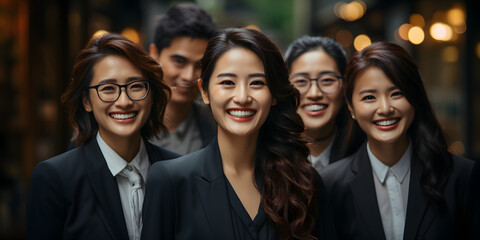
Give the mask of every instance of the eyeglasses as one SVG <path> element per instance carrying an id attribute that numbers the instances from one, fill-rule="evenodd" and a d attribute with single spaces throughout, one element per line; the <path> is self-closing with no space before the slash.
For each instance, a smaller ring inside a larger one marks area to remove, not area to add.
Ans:
<path id="1" fill-rule="evenodd" d="M 290 80 L 300 93 L 303 94 L 307 92 L 312 86 L 312 81 L 316 81 L 317 86 L 323 93 L 328 94 L 332 94 L 338 91 L 341 84 L 340 81 L 344 77 L 330 73 L 325 73 L 327 74 L 322 74 L 317 78 L 309 78 L 306 76 L 299 75 L 292 78 Z"/>
<path id="2" fill-rule="evenodd" d="M 121 92 L 121 88 L 125 88 L 126 93 L 130 100 L 135 101 L 143 100 L 147 96 L 149 92 L 149 83 L 146 81 L 135 81 L 124 85 L 121 85 L 113 83 L 106 83 L 88 87 L 88 89 L 96 89 L 97 94 L 100 99 L 105 102 L 115 102 L 120 96 Z"/>

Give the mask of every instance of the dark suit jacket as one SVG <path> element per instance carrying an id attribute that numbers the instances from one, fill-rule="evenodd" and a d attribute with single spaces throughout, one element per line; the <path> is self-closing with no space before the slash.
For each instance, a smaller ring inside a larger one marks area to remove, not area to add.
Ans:
<path id="1" fill-rule="evenodd" d="M 365 143 L 355 154 L 331 165 L 319 172 L 325 183 L 328 196 L 333 206 L 333 213 L 339 239 L 385 239 L 381 218 L 378 206 L 372 171 Z M 471 230 L 472 206 L 472 201 L 471 193 L 473 180 L 478 173 L 473 171 L 474 165 L 473 161 L 453 155 L 453 169 L 444 190 L 444 197 L 447 203 L 447 212 L 441 214 L 422 192 L 419 178 L 422 167 L 414 158 L 412 160 L 405 228 L 404 239 L 463 239 L 468 238 L 468 234 Z"/>
<path id="2" fill-rule="evenodd" d="M 128 239 L 128 235 L 116 179 L 111 173 L 103 156 L 95 138 L 84 145 L 40 163 L 35 168 L 32 174 L 30 190 L 27 205 L 27 239 Z M 178 157 L 179 155 L 160 148 L 144 141 L 151 162 Z"/>
<path id="3" fill-rule="evenodd" d="M 222 240 L 235 238 L 226 184 L 226 178 L 223 172 L 220 154 L 216 137 L 206 148 L 174 160 L 160 162 L 152 165 L 147 182 L 145 199 L 143 209 L 143 220 L 142 239 L 215 239 Z M 332 222 L 326 204 L 321 204 L 322 215 L 317 218 L 315 233 L 321 239 L 334 239 L 331 235 L 323 237 L 329 233 L 334 234 Z M 325 200 L 324 187 L 321 178 L 317 175 L 320 198 Z"/>

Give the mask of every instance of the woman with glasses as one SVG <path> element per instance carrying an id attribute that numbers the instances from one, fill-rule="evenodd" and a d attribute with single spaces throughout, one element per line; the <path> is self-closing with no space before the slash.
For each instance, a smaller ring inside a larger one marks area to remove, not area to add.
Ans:
<path id="1" fill-rule="evenodd" d="M 479 190 L 478 184 L 479 168 L 471 160 L 449 153 L 447 143 L 429 101 L 416 64 L 405 50 L 396 44 L 380 42 L 366 47 L 353 55 L 346 69 L 346 97 L 351 115 L 355 122 L 354 127 L 359 128 L 365 133 L 367 140 L 354 154 L 329 166 L 320 172 L 327 188 L 327 194 L 332 202 L 337 232 L 339 239 L 385 239 L 389 240 L 414 239 L 479 239 L 471 235 L 472 231 L 478 231 L 478 216 L 474 216 L 474 208 L 478 208 L 479 201 L 473 199 L 474 192 Z M 477 219 L 476 226 L 471 224 Z"/>
<path id="2" fill-rule="evenodd" d="M 162 80 L 162 71 L 158 64 L 138 45 L 119 35 L 107 34 L 100 37 L 92 39 L 77 57 L 72 74 L 72 78 L 62 98 L 75 131 L 73 139 L 78 147 L 70 151 L 37 164 L 32 174 L 27 206 L 27 239 L 139 239 L 142 225 L 141 217 L 144 185 L 151 163 L 161 160 L 177 157 L 177 155 L 150 144 L 147 140 L 163 129 L 162 120 L 169 90 Z"/>
<path id="3" fill-rule="evenodd" d="M 144 224 L 141 239 L 262 239 L 334 239 L 331 217 L 325 199 L 323 184 L 318 174 L 306 159 L 308 150 L 300 136 L 303 131 L 303 124 L 297 113 L 298 94 L 288 80 L 288 73 L 278 48 L 262 33 L 249 29 L 226 29 L 210 40 L 202 61 L 202 73 L 199 85 L 204 103 L 209 105 L 218 126 L 217 136 L 206 148 L 174 160 L 160 162 L 152 166 L 147 184 L 144 208 Z"/>
<path id="4" fill-rule="evenodd" d="M 309 36 L 303 36 L 292 43 L 288 48 L 285 55 L 286 63 L 289 69 L 290 81 L 300 93 L 300 103 L 297 110 L 302 119 L 305 126 L 305 130 L 303 134 L 307 141 L 307 145 L 310 152 L 309 159 L 317 171 L 342 158 L 345 157 L 346 146 L 345 139 L 349 119 L 348 111 L 344 102 L 343 93 L 343 81 L 346 63 L 346 57 L 345 52 L 338 43 L 332 39 L 328 38 Z"/>

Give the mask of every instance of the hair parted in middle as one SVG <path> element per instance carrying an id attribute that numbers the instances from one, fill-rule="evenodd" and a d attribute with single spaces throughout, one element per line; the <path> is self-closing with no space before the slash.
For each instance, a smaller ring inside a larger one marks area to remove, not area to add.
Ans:
<path id="1" fill-rule="evenodd" d="M 314 227 L 317 210 L 318 193 L 314 181 L 316 171 L 307 160 L 308 149 L 301 137 L 304 127 L 301 117 L 296 113 L 299 102 L 299 94 L 290 83 L 287 69 L 281 54 L 276 45 L 263 34 L 255 30 L 244 28 L 231 28 L 220 32 L 210 40 L 202 60 L 202 87 L 207 93 L 209 82 L 217 61 L 223 54 L 234 48 L 244 48 L 256 54 L 263 63 L 268 87 L 277 104 L 272 106 L 266 121 L 260 129 L 259 138 L 257 144 L 257 157 L 255 171 L 259 172 L 264 178 L 264 184 L 261 190 L 262 206 L 269 217 L 275 223 L 281 239 L 313 239 L 312 231 Z"/>
<path id="2" fill-rule="evenodd" d="M 141 136 L 148 139 L 166 128 L 163 124 L 163 117 L 170 90 L 167 85 L 163 82 L 163 73 L 161 68 L 156 61 L 149 56 L 139 44 L 135 43 L 120 35 L 111 33 L 107 33 L 99 37 L 93 38 L 89 41 L 85 48 L 81 50 L 76 59 L 71 76 L 73 76 L 61 98 L 69 118 L 74 130 L 73 140 L 77 146 L 83 145 L 94 137 L 98 129 L 98 125 L 92 113 L 85 110 L 82 104 L 82 96 L 90 97 L 88 89 L 94 75 L 94 67 L 99 61 L 108 56 L 113 55 L 121 56 L 127 59 L 142 72 L 143 76 L 150 86 L 150 90 L 152 105 L 150 115 L 146 123 L 141 129 Z"/>

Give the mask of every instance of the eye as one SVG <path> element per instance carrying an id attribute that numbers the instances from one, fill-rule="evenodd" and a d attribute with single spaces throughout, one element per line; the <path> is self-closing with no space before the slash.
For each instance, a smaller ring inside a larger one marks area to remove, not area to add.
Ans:
<path id="1" fill-rule="evenodd" d="M 130 84 L 129 88 L 131 89 L 129 90 L 138 90 L 136 91 L 142 90 L 146 88 L 146 83 L 142 82 L 135 82 L 131 84 Z"/>
<path id="2" fill-rule="evenodd" d="M 264 86 L 267 84 L 263 81 L 259 80 L 255 80 L 251 82 L 250 85 L 255 86 Z"/>
<path id="3" fill-rule="evenodd" d="M 371 95 L 369 95 L 362 97 L 362 99 L 360 100 L 364 101 L 368 101 L 375 100 L 375 97 Z"/>
<path id="4" fill-rule="evenodd" d="M 404 96 L 402 95 L 404 94 L 400 91 L 395 91 L 397 92 L 393 92 L 391 96 L 394 97 Z"/>
<path id="5" fill-rule="evenodd" d="M 187 63 L 186 59 L 178 57 L 174 57 L 173 60 L 174 63 L 179 66 L 182 66 Z"/>
<path id="6" fill-rule="evenodd" d="M 111 93 L 116 92 L 117 88 L 117 86 L 112 84 L 104 84 L 106 85 L 102 85 L 97 89 L 100 91 L 106 93 Z"/>
<path id="7" fill-rule="evenodd" d="M 336 81 L 337 83 L 337 79 L 336 79 L 332 77 L 325 77 L 327 78 L 322 78 L 321 80 L 321 84 L 324 85 L 330 85 L 335 83 Z"/>
<path id="8" fill-rule="evenodd" d="M 225 85 L 232 86 L 236 84 L 231 80 L 223 80 L 218 84 L 223 85 Z"/>
<path id="9" fill-rule="evenodd" d="M 296 78 L 298 79 L 294 79 L 293 83 L 297 86 L 299 86 L 299 87 L 308 85 L 309 80 L 308 79 L 300 78 Z"/>

